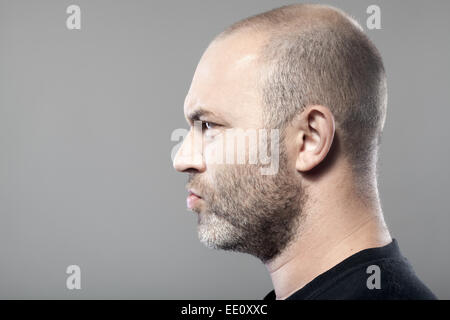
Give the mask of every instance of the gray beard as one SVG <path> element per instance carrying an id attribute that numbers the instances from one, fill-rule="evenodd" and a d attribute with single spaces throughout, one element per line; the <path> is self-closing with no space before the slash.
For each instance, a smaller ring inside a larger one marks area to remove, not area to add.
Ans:
<path id="1" fill-rule="evenodd" d="M 281 151 L 279 171 L 276 175 L 260 175 L 259 165 L 221 165 L 216 168 L 214 178 L 214 187 L 207 188 L 203 185 L 195 183 L 195 174 L 189 177 L 190 186 L 200 190 L 206 205 L 203 211 L 197 210 L 198 216 L 198 233 L 200 241 L 210 248 L 234 251 L 251 254 L 265 263 L 277 257 L 290 243 L 296 239 L 303 216 L 303 210 L 306 202 L 307 194 L 302 186 L 301 178 L 288 171 L 286 154 Z"/>

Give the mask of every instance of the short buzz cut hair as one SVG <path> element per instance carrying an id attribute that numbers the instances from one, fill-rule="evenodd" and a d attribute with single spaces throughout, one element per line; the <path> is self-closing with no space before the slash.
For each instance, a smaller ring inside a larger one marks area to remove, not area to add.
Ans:
<path id="1" fill-rule="evenodd" d="M 295 4 L 281 7 L 244 19 L 232 25 L 219 35 L 216 39 L 220 39 L 238 31 L 260 32 L 268 35 L 267 40 L 262 46 L 260 57 L 261 67 L 260 76 L 262 95 L 264 124 L 269 127 L 285 128 L 288 123 L 308 105 L 322 105 L 328 107 L 335 118 L 336 130 L 344 155 L 358 178 L 366 178 L 374 174 L 378 155 L 378 149 L 385 120 L 387 99 L 386 77 L 381 55 L 356 21 L 341 10 L 326 5 L 304 4 Z"/>

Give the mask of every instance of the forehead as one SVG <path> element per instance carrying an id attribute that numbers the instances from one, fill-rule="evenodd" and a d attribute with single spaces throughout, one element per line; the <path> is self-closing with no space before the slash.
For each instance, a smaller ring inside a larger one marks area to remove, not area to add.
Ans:
<path id="1" fill-rule="evenodd" d="M 184 111 L 186 116 L 200 109 L 209 111 L 221 118 L 232 126 L 247 127 L 258 127 L 262 121 L 260 97 L 258 86 L 258 55 L 262 40 L 248 35 L 236 34 L 212 43 L 204 53 L 197 67 L 188 93 L 185 100 Z"/>

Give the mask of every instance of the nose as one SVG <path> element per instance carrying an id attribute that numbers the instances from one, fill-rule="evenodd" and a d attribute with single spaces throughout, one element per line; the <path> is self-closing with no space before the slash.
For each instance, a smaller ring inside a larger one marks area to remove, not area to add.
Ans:
<path id="1" fill-rule="evenodd" d="M 181 146 L 174 157 L 173 164 L 174 169 L 180 172 L 190 172 L 194 170 L 199 172 L 203 172 L 207 169 L 203 157 L 203 152 L 202 139 L 195 134 L 194 130 L 191 129 L 188 134 L 185 138 Z"/>

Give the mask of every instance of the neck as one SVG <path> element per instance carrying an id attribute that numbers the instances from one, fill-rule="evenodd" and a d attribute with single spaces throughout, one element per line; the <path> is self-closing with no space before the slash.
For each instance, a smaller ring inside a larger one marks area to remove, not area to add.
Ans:
<path id="1" fill-rule="evenodd" d="M 384 221 L 376 189 L 376 187 L 372 199 L 377 199 L 368 203 L 366 199 L 358 197 L 352 188 L 346 188 L 339 184 L 334 184 L 329 181 L 323 186 L 328 186 L 328 190 L 320 187 L 321 192 L 312 193 L 314 206 L 306 209 L 305 218 L 300 229 L 298 238 L 292 243 L 276 258 L 266 263 L 267 270 L 269 270 L 277 299 L 284 299 L 303 287 L 319 275 L 330 269 L 348 257 L 364 249 L 383 246 L 392 241 Z M 334 194 L 333 200 L 325 195 Z M 331 190 L 332 186 L 340 186 Z"/>

